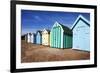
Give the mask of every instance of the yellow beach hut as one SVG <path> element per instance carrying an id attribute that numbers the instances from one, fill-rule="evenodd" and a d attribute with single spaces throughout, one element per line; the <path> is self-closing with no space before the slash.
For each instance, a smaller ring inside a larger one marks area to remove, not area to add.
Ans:
<path id="1" fill-rule="evenodd" d="M 49 46 L 50 42 L 50 30 L 44 29 L 43 28 L 42 35 L 42 45 L 46 45 Z"/>

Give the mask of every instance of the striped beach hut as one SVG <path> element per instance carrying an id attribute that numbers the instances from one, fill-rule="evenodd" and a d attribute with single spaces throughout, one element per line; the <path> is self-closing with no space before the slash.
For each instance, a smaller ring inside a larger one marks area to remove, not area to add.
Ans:
<path id="1" fill-rule="evenodd" d="M 34 33 L 27 33 L 26 37 L 27 35 L 27 42 L 30 43 L 36 43 L 36 34 Z"/>
<path id="2" fill-rule="evenodd" d="M 50 30 L 44 29 L 42 32 L 42 45 L 50 45 Z"/>
<path id="3" fill-rule="evenodd" d="M 86 51 L 90 51 L 90 24 L 88 20 L 81 15 L 80 14 L 74 23 L 72 27 L 73 35 L 73 49 L 83 50 Z"/>
<path id="4" fill-rule="evenodd" d="M 37 31 L 36 34 L 36 44 L 42 44 L 42 31 Z"/>
<path id="5" fill-rule="evenodd" d="M 61 48 L 72 48 L 72 33 L 71 29 L 70 29 L 67 27 L 57 22 L 56 21 L 52 28 L 50 34 L 50 47 Z"/>

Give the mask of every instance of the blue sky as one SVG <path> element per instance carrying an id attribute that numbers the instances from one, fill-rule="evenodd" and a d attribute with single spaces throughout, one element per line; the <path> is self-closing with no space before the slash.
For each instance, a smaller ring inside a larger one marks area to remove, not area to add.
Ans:
<path id="1" fill-rule="evenodd" d="M 90 21 L 90 14 L 88 13 L 83 13 L 69 12 L 62 12 L 48 11 L 42 11 L 28 10 L 21 10 L 21 22 L 22 34 L 24 34 L 30 32 L 34 32 L 34 33 L 38 30 L 43 30 L 45 28 L 50 30 L 56 21 L 64 25 L 69 27 L 70 28 L 76 19 L 80 14 L 86 18 L 86 19 Z"/>

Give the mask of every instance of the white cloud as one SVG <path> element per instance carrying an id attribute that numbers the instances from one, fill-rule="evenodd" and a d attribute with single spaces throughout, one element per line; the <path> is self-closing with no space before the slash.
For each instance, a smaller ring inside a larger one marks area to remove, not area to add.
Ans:
<path id="1" fill-rule="evenodd" d="M 38 16 L 34 16 L 34 17 L 36 20 L 41 21 L 42 19 Z"/>

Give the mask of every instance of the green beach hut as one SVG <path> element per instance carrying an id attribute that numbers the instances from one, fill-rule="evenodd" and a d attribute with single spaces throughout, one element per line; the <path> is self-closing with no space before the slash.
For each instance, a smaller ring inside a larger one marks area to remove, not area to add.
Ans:
<path id="1" fill-rule="evenodd" d="M 67 27 L 57 22 L 56 21 L 52 28 L 50 34 L 50 47 L 59 48 L 72 48 L 72 33 L 71 29 L 70 29 Z"/>

